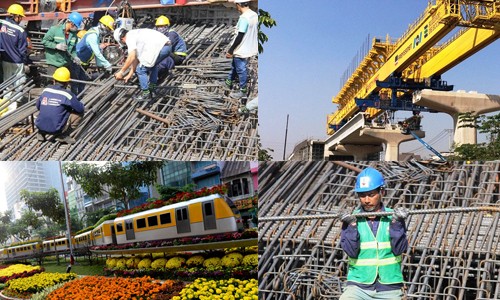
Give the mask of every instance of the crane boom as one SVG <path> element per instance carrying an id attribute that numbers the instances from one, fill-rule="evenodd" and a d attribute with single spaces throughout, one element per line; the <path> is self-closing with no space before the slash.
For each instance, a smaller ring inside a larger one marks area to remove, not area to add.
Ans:
<path id="1" fill-rule="evenodd" d="M 420 80 L 443 73 L 498 38 L 498 27 L 500 23 L 500 0 L 436 0 L 436 4 L 428 6 L 420 17 L 395 44 L 386 41 L 385 45 L 375 38 L 371 50 L 344 85 L 332 102 L 339 104 L 337 111 L 327 116 L 327 133 L 331 134 L 348 119 L 359 111 L 355 98 L 363 99 L 380 91 L 381 87 L 377 86 L 377 81 L 383 82 L 393 75 Z M 464 32 L 456 42 L 452 41 L 439 49 L 433 47 L 436 43 L 458 26 L 475 27 Z M 379 109 L 371 107 L 364 112 L 369 116 L 373 117 L 380 113 Z M 425 65 L 425 69 L 419 69 Z"/>

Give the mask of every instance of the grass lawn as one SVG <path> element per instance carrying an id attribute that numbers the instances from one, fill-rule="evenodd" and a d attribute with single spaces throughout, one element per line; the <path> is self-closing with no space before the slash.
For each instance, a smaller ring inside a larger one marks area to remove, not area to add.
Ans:
<path id="1" fill-rule="evenodd" d="M 88 261 L 82 261 L 78 261 L 72 266 L 71 271 L 79 275 L 104 275 L 103 269 L 105 265 L 104 261 L 94 262 L 90 266 Z M 57 265 L 56 261 L 44 261 L 43 266 L 47 272 L 66 273 L 66 270 L 69 263 L 62 260 L 61 261 L 60 265 Z"/>

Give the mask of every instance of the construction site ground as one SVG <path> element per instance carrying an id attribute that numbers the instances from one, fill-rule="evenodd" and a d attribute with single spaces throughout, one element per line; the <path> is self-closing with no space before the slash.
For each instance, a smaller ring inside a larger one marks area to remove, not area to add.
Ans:
<path id="1" fill-rule="evenodd" d="M 359 200 L 353 190 L 359 169 L 371 166 L 382 172 L 386 180 L 387 189 L 382 201 L 389 208 L 402 206 L 414 211 L 430 209 L 436 213 L 416 214 L 410 215 L 407 221 L 409 247 L 402 257 L 402 267 L 405 284 L 405 299 L 500 299 L 500 201 L 499 162 L 481 162 L 427 165 L 417 162 L 344 162 L 261 162 L 259 175 L 259 299 L 338 299 L 346 282 L 347 264 L 348 260 L 340 245 L 341 221 L 334 217 L 323 219 L 315 218 L 314 215 L 334 214 L 342 208 L 353 209 L 359 205 Z M 306 220 L 292 219 L 300 216 L 313 216 Z M 467 211 L 487 207 L 489 211 Z M 287 216 L 287 220 L 270 220 Z"/>
<path id="2" fill-rule="evenodd" d="M 178 22 L 172 28 L 184 38 L 188 47 L 188 56 L 183 65 L 177 67 L 165 78 L 158 82 L 158 96 L 150 102 L 137 102 L 134 98 L 140 93 L 136 76 L 131 82 L 116 81 L 110 74 L 99 73 L 97 79 L 87 83 L 84 92 L 78 96 L 85 105 L 86 112 L 82 124 L 70 135 L 78 141 L 74 145 L 61 144 L 52 137 L 43 143 L 36 139 L 36 129 L 33 124 L 37 111 L 35 103 L 43 88 L 37 85 L 38 78 L 29 77 L 26 83 L 18 87 L 12 99 L 21 103 L 16 110 L 7 114 L 0 119 L 0 160 L 111 160 L 115 161 L 167 159 L 176 160 L 257 160 L 258 144 L 257 113 L 241 114 L 237 110 L 242 106 L 241 99 L 231 98 L 224 82 L 231 68 L 231 60 L 224 57 L 234 36 L 234 25 L 239 13 L 233 8 L 220 5 L 214 6 L 175 8 Z M 256 57 L 249 62 L 249 100 L 258 96 L 257 78 L 258 74 L 258 63 Z M 42 35 L 32 37 L 34 50 L 43 49 L 41 42 Z M 3 82 L 0 97 L 9 91 L 8 82 Z M 43 70 L 44 66 L 43 60 L 34 62 Z M 158 16 L 163 12 L 155 9 L 154 16 Z"/>

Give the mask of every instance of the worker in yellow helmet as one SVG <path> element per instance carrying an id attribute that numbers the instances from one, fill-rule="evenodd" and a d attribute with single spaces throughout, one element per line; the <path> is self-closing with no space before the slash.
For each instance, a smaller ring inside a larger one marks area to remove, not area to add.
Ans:
<path id="1" fill-rule="evenodd" d="M 21 26 L 19 25 L 21 21 L 25 16 L 23 7 L 18 4 L 11 4 L 7 11 L 9 16 L 4 20 L 0 18 L 0 38 L 2 51 L 0 51 L 3 71 L 3 81 L 5 81 L 13 76 L 21 76 L 13 85 L 18 86 L 25 82 L 24 71 L 24 65 L 28 63 L 27 34 L 26 30 Z M 17 106 L 17 102 L 14 102 L 9 105 L 9 111 L 15 110 Z M 3 96 L 6 99 L 10 99 L 13 93 L 8 93 Z"/>
<path id="2" fill-rule="evenodd" d="M 170 28 L 170 20 L 165 16 L 161 15 L 161 16 L 157 18 L 155 25 L 155 29 L 162 33 L 170 39 L 171 43 L 171 51 L 168 57 L 167 57 L 160 62 L 158 66 L 158 73 L 160 77 L 168 75 L 169 70 L 173 69 L 177 65 L 181 65 L 187 57 L 187 47 L 185 42 L 183 38 L 176 32 Z"/>
<path id="3" fill-rule="evenodd" d="M 73 144 L 77 141 L 70 136 L 71 131 L 80 124 L 84 113 L 84 105 L 78 99 L 76 95 L 67 89 L 70 78 L 70 71 L 65 67 L 61 67 L 56 69 L 53 75 L 54 84 L 47 87 L 43 91 L 36 103 L 36 107 L 40 111 L 35 123 L 38 130 L 37 139 L 41 142 L 45 141 L 47 134 L 54 135 L 57 142 L 68 144 Z"/>
<path id="4" fill-rule="evenodd" d="M 87 67 L 94 58 L 97 66 L 105 69 L 111 73 L 112 69 L 111 63 L 104 57 L 101 50 L 107 46 L 107 44 L 101 44 L 102 38 L 107 35 L 112 35 L 114 30 L 114 26 L 115 20 L 110 15 L 105 15 L 99 19 L 98 25 L 89 29 L 83 37 L 78 43 L 76 49 L 77 54 L 81 61 L 82 66 Z"/>

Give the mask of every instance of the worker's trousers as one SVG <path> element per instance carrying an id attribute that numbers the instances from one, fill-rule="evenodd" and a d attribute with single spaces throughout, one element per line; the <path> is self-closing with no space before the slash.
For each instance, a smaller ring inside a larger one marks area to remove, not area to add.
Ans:
<path id="1" fill-rule="evenodd" d="M 151 67 L 147 67 L 142 64 L 143 63 L 139 64 L 136 70 L 136 74 L 139 80 L 140 87 L 142 91 L 148 90 L 150 84 L 157 84 L 158 78 L 158 66 L 162 60 L 169 56 L 171 51 L 171 47 L 166 45 L 161 50 L 156 60 L 155 65 Z"/>
<path id="2" fill-rule="evenodd" d="M 233 57 L 232 66 L 231 64 L 232 68 L 231 71 L 228 77 L 228 79 L 232 81 L 236 80 L 236 78 L 240 78 L 239 79 L 240 90 L 246 90 L 247 82 L 248 78 L 247 73 L 247 68 L 248 58 Z"/>
<path id="3" fill-rule="evenodd" d="M 3 75 L 3 81 L 5 82 L 13 76 L 18 76 L 23 75 L 19 79 L 14 82 L 14 86 L 19 87 L 15 89 L 15 92 L 21 91 L 20 85 L 26 82 L 26 76 L 24 76 L 24 63 L 14 63 L 2 61 Z M 17 108 L 17 101 L 22 100 L 19 98 L 8 106 L 8 110 L 5 115 L 13 111 Z M 3 95 L 3 99 L 10 99 L 15 97 L 15 93 L 9 92 Z"/>
<path id="4" fill-rule="evenodd" d="M 398 289 L 399 290 L 386 291 L 380 292 L 372 290 L 364 290 L 356 286 L 350 285 L 345 288 L 345 289 L 342 295 L 339 300 L 363 300 L 380 299 L 401 300 L 403 295 L 402 290 Z"/>

